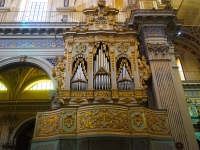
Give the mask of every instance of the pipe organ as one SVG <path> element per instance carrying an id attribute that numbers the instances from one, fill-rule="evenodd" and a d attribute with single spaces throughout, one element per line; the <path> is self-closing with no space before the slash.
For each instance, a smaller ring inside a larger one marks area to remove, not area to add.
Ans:
<path id="1" fill-rule="evenodd" d="M 84 63 L 83 59 L 81 59 L 82 62 L 77 61 L 75 65 L 74 64 L 74 69 L 73 73 L 74 71 L 71 81 L 71 90 L 76 90 L 80 91 L 83 90 L 87 90 L 87 79 L 85 74 L 83 70 L 85 70 Z M 76 65 L 77 64 L 79 65 Z"/>
<path id="2" fill-rule="evenodd" d="M 62 87 L 58 88 L 58 101 L 65 104 L 72 104 L 74 105 L 98 103 L 114 103 L 133 104 L 147 102 L 146 87 L 145 83 L 151 74 L 149 67 L 146 63 L 146 59 L 142 58 L 139 53 L 137 38 L 138 34 L 135 30 L 131 30 L 121 23 L 117 24 L 115 18 L 115 16 L 120 12 L 116 9 L 105 6 L 106 1 L 102 0 L 99 0 L 97 7 L 85 9 L 83 13 L 86 15 L 86 23 L 80 23 L 63 33 L 65 40 L 65 47 L 63 63 L 64 63 L 63 77 L 58 76 L 57 78 L 61 78 L 63 80 L 56 80 L 62 83 L 64 79 L 65 82 Z"/>
<path id="3" fill-rule="evenodd" d="M 117 80 L 118 90 L 133 90 L 134 88 L 134 83 L 132 77 L 130 75 L 130 66 L 128 66 L 130 63 L 127 63 L 127 66 L 126 66 L 125 62 L 122 61 L 120 66 Z M 127 62 L 127 60 L 125 61 Z"/>
<path id="4" fill-rule="evenodd" d="M 111 88 L 110 81 L 110 63 L 107 51 L 107 45 L 103 46 L 102 42 L 96 50 L 96 53 L 94 57 L 93 69 L 94 73 L 94 82 L 93 80 L 94 85 L 94 89 L 99 90 L 106 90 Z"/>
<path id="5" fill-rule="evenodd" d="M 82 22 L 63 33 L 65 44 L 64 57 L 58 61 L 53 71 L 54 77 L 58 83 L 57 91 L 52 91 L 51 96 L 51 101 L 52 109 L 57 109 L 46 113 L 38 112 L 34 136 L 35 147 L 39 140 L 44 140 L 45 144 L 48 137 L 52 142 L 52 136 L 61 141 L 55 142 L 61 144 L 55 148 L 65 147 L 71 143 L 72 149 L 86 149 L 93 143 L 91 147 L 99 148 L 96 144 L 95 140 L 102 138 L 116 140 L 116 144 L 120 142 L 117 138 L 126 140 L 123 149 L 127 150 L 133 148 L 138 149 L 145 144 L 146 149 L 150 148 L 155 150 L 164 145 L 165 149 L 175 150 L 174 143 L 172 136 L 177 126 L 170 129 L 167 113 L 174 112 L 173 108 L 169 105 L 175 100 L 177 104 L 182 99 L 177 99 L 176 90 L 170 89 L 168 91 L 171 95 L 166 93 L 162 85 L 173 87 L 173 75 L 176 70 L 172 69 L 168 59 L 173 57 L 171 52 L 169 56 L 167 45 L 162 45 L 150 44 L 151 41 L 156 42 L 155 37 L 159 34 L 159 39 L 167 41 L 167 40 L 160 31 L 153 28 L 148 29 L 153 23 L 149 21 L 148 15 L 155 20 L 160 18 L 159 24 L 166 21 L 166 17 L 157 17 L 155 11 L 151 14 L 151 11 L 131 11 L 132 16 L 128 19 L 126 23 L 116 22 L 116 15 L 120 12 L 115 8 L 106 7 L 106 0 L 98 0 L 97 6 L 84 9 L 83 12 L 86 16 L 86 22 Z M 156 110 L 141 107 L 147 104 L 148 97 L 146 91 L 147 86 L 146 81 L 151 77 L 151 70 L 144 56 L 141 57 L 138 47 L 137 37 L 140 37 L 138 30 L 128 28 L 136 23 L 139 25 L 146 21 L 149 26 L 143 26 L 137 27 L 150 36 L 145 35 L 147 47 L 146 53 L 151 61 L 151 67 L 154 67 L 154 75 L 153 79 L 156 84 L 154 88 L 158 91 L 154 97 L 158 95 L 157 100 L 161 99 L 158 104 L 168 107 L 170 111 L 156 109 Z M 165 10 L 162 15 L 173 14 L 174 10 Z M 180 116 L 171 117 L 174 113 L 169 114 L 172 123 Z M 186 132 L 179 128 L 182 138 Z M 88 142 L 89 137 L 98 137 L 91 140 L 93 142 Z M 168 100 L 172 94 L 172 101 Z M 179 133 L 174 136 L 178 139 Z M 163 24 L 161 29 L 163 30 L 165 25 Z M 174 48 L 170 46 L 170 51 Z M 167 71 L 162 74 L 162 70 Z M 140 142 L 143 135 L 144 139 Z M 68 108 L 60 108 L 63 106 Z M 164 79 L 169 77 L 169 80 Z M 66 140 L 65 144 L 62 142 Z"/>

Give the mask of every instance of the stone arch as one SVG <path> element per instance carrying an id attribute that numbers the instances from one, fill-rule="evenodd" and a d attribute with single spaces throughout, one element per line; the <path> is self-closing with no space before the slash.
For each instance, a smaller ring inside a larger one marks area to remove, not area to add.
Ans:
<path id="1" fill-rule="evenodd" d="M 32 57 L 27 57 L 23 59 L 21 59 L 21 56 L 16 56 L 18 57 L 12 57 L 0 60 L 0 67 L 2 67 L 9 64 L 22 61 L 34 64 L 35 65 L 40 67 L 41 68 L 47 73 L 51 80 L 53 84 L 53 89 L 56 89 L 57 85 L 57 81 L 52 77 L 52 72 L 53 66 L 47 61 L 45 59 Z"/>
<path id="2" fill-rule="evenodd" d="M 24 119 L 18 124 L 17 125 L 14 129 L 11 135 L 10 139 L 13 139 L 20 128 L 21 127 L 26 123 L 31 120 L 33 120 L 37 117 L 35 115 L 33 116 L 31 116 L 25 119 Z"/>

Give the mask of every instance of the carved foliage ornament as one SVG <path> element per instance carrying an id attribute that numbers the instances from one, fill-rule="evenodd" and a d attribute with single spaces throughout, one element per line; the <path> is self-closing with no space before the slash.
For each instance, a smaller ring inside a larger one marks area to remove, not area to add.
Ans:
<path id="1" fill-rule="evenodd" d="M 67 115 L 64 119 L 64 125 L 68 127 L 66 128 L 69 128 L 74 125 L 75 119 L 72 115 Z"/>
<path id="2" fill-rule="evenodd" d="M 103 109 L 105 110 L 98 110 L 82 111 L 78 113 L 78 126 L 79 130 L 90 129 L 103 129 L 107 128 L 114 129 L 123 129 L 128 130 L 129 128 L 128 116 L 128 112 L 127 111 L 113 110 L 109 110 Z"/>
<path id="3" fill-rule="evenodd" d="M 118 46 L 118 52 L 122 53 L 126 53 L 128 50 L 128 46 L 124 43 L 119 43 Z"/>
<path id="4" fill-rule="evenodd" d="M 81 53 L 86 51 L 86 45 L 83 43 L 78 43 L 76 47 L 76 49 L 77 53 Z"/>
<path id="5" fill-rule="evenodd" d="M 108 27 L 107 26 L 107 20 L 96 20 L 95 23 L 95 27 L 101 29 Z"/>
<path id="6" fill-rule="evenodd" d="M 146 115 L 147 123 L 147 128 L 149 132 L 158 133 L 170 133 L 170 132 L 167 126 L 167 116 L 165 115 L 161 115 L 150 113 Z"/>
<path id="7" fill-rule="evenodd" d="M 48 116 L 43 116 L 39 118 L 38 129 L 36 134 L 51 134 L 59 132 L 60 118 L 60 116 L 56 115 L 52 115 Z"/>
<path id="8" fill-rule="evenodd" d="M 141 85 L 143 85 L 143 88 L 147 88 L 147 85 L 145 85 L 145 81 L 147 81 L 151 75 L 151 71 L 149 65 L 147 65 L 147 62 L 144 56 L 140 57 L 142 58 L 138 58 L 138 62 L 139 72 Z"/>
<path id="9" fill-rule="evenodd" d="M 139 127 L 139 126 L 143 124 L 143 117 L 139 114 L 135 114 L 132 119 L 133 119 L 133 123 Z"/>
<path id="10" fill-rule="evenodd" d="M 124 98 L 126 99 L 122 99 L 121 101 L 127 104 L 131 103 L 132 101 L 133 103 L 133 100 L 128 98 Z"/>
<path id="11" fill-rule="evenodd" d="M 57 65 L 53 68 L 52 73 L 52 75 L 54 78 L 58 83 L 58 85 L 57 89 L 60 90 L 64 88 L 64 83 L 63 85 L 65 78 L 65 62 L 63 58 L 65 57 L 62 56 L 58 56 L 57 61 Z"/>
<path id="12" fill-rule="evenodd" d="M 78 104 L 83 103 L 85 101 L 81 99 L 77 99 L 72 101 Z"/>

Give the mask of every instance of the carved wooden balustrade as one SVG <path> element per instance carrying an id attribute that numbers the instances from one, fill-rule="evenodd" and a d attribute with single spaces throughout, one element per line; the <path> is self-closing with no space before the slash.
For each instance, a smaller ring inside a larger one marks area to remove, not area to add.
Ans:
<path id="1" fill-rule="evenodd" d="M 142 107 L 131 107 L 119 105 L 111 104 L 104 105 L 104 104 L 97 105 L 83 106 L 75 108 L 63 108 L 56 110 L 45 112 L 37 112 L 36 122 L 33 140 L 36 139 L 46 139 L 54 137 L 79 137 L 96 135 L 101 135 L 130 136 L 128 137 L 137 136 L 145 136 L 169 138 L 171 137 L 170 128 L 168 122 L 167 110 L 153 110 Z"/>

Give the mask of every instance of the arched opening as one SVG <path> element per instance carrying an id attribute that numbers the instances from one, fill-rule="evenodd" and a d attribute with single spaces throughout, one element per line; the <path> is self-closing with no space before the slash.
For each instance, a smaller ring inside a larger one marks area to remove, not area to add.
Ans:
<path id="1" fill-rule="evenodd" d="M 53 89 L 51 79 L 47 73 L 46 71 L 45 71 L 40 67 L 34 64 L 26 62 L 19 62 L 17 63 L 12 63 L 4 66 L 0 68 L 0 76 L 4 81 L 10 88 L 11 94 L 10 98 L 3 100 L 28 100 L 31 98 L 32 100 L 43 99 L 49 99 L 49 94 L 48 90 L 51 89 L 52 90 Z M 38 87 L 42 87 L 42 89 L 40 90 L 34 91 L 36 90 L 29 90 L 27 91 L 26 87 L 38 81 L 45 81 L 45 90 L 42 90 L 44 86 L 42 85 L 38 85 Z M 39 98 L 39 95 L 42 95 L 42 97 L 40 96 Z M 48 84 L 51 82 L 51 85 Z M 50 88 L 48 89 L 49 85 L 50 86 Z M 48 80 L 49 82 L 47 83 Z"/>
<path id="2" fill-rule="evenodd" d="M 30 150 L 31 146 L 31 140 L 33 136 L 35 123 L 35 119 L 31 119 L 33 120 L 30 120 L 25 123 L 19 128 L 14 137 L 16 143 L 15 146 L 15 150 Z"/>

